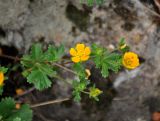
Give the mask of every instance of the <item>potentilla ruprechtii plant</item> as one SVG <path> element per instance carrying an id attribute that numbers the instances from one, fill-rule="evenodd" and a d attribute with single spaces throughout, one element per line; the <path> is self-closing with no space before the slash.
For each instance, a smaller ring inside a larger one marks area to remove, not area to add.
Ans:
<path id="1" fill-rule="evenodd" d="M 72 86 L 73 90 L 72 94 L 75 101 L 80 102 L 82 93 L 86 94 L 91 99 L 96 101 L 100 101 L 98 97 L 104 92 L 100 89 L 96 87 L 96 84 L 89 80 L 89 76 L 92 74 L 86 65 L 86 62 L 90 63 L 94 63 L 95 67 L 100 70 L 101 74 L 104 78 L 108 77 L 111 71 L 116 73 L 123 67 L 129 70 L 137 68 L 140 65 L 138 55 L 130 50 L 129 46 L 125 42 L 123 38 L 120 41 L 118 46 L 112 51 L 100 45 L 94 44 L 90 46 L 84 43 L 78 43 L 73 46 L 66 54 L 66 51 L 64 45 L 57 46 L 49 45 L 46 51 L 43 51 L 41 44 L 35 44 L 33 45 L 29 54 L 25 55 L 21 58 L 15 58 L 15 60 L 19 61 L 23 68 L 24 69 L 22 73 L 24 77 L 26 77 L 27 82 L 34 85 L 34 89 L 35 88 L 40 91 L 51 87 L 52 82 L 52 78 L 56 78 L 60 81 L 66 81 L 66 83 Z M 21 105 L 17 103 L 13 98 L 7 97 L 2 99 L 0 103 L 0 121 L 31 121 L 32 117 L 32 113 L 31 109 L 38 105 L 27 105 L 25 104 Z M 9 68 L 8 69 L 4 67 L 0 67 L 0 94 L 4 93 L 3 92 L 3 88 L 5 84 L 5 80 L 6 78 L 5 74 Z M 69 82 L 64 79 L 57 71 L 58 68 L 62 69 L 69 72 L 76 76 L 73 80 Z M 39 105 L 41 106 L 47 104 L 52 104 L 50 103 L 43 103 Z M 70 54 L 69 59 L 64 56 L 67 55 Z M 69 99 L 61 100 L 58 102 L 64 101 Z M 70 68 L 65 64 L 70 65 Z M 8 57 L 7 55 L 3 57 Z M 0 55 L 3 56 L 3 54 Z M 19 91 L 22 92 L 24 91 Z"/>

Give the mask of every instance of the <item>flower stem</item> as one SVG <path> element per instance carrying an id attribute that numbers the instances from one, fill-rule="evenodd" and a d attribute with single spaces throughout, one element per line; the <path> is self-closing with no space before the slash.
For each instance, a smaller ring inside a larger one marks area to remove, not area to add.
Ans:
<path id="1" fill-rule="evenodd" d="M 49 101 L 44 102 L 32 105 L 29 107 L 34 108 L 44 106 L 52 104 L 60 103 L 66 101 L 70 100 L 70 98 L 63 98 L 65 99 L 60 99 Z"/>

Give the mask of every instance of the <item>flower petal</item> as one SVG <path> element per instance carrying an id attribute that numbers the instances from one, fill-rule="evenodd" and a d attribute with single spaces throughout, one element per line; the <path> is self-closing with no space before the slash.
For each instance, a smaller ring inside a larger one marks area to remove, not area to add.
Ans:
<path id="1" fill-rule="evenodd" d="M 3 72 L 0 72 L 0 86 L 2 86 L 4 81 L 4 76 Z"/>
<path id="2" fill-rule="evenodd" d="M 73 62 L 77 63 L 80 62 L 80 57 L 76 56 L 77 57 L 73 57 L 71 58 Z"/>
<path id="3" fill-rule="evenodd" d="M 76 56 L 77 54 L 76 50 L 73 48 L 71 48 L 70 51 L 70 55 L 72 56 Z"/>
<path id="4" fill-rule="evenodd" d="M 84 51 L 85 51 L 85 55 L 90 55 L 91 51 L 89 47 L 86 47 Z"/>
<path id="5" fill-rule="evenodd" d="M 89 56 L 83 55 L 85 56 L 81 56 L 81 61 L 87 61 L 89 58 Z"/>
<path id="6" fill-rule="evenodd" d="M 77 43 L 76 48 L 77 51 L 84 50 L 85 46 L 84 44 L 78 44 Z"/>
<path id="7" fill-rule="evenodd" d="M 122 62 L 124 66 L 125 67 L 129 69 L 133 69 L 139 66 L 140 65 L 138 55 L 136 53 L 132 52 L 126 52 L 123 57 L 123 61 Z"/>

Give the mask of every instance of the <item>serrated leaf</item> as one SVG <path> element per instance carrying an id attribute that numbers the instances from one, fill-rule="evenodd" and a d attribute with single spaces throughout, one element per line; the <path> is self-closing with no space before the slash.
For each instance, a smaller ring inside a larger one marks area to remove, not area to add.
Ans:
<path id="1" fill-rule="evenodd" d="M 6 98 L 2 99 L 2 101 L 0 103 L 0 115 L 4 117 L 2 118 L 5 118 L 11 115 L 12 113 L 12 111 L 15 107 L 15 101 L 11 98 Z"/>
<path id="2" fill-rule="evenodd" d="M 57 61 L 61 59 L 64 54 L 64 50 L 65 52 L 64 47 L 63 45 L 62 45 L 58 47 L 52 46 L 54 45 L 49 45 L 47 52 L 45 54 L 45 59 L 48 61 Z"/>
<path id="3" fill-rule="evenodd" d="M 72 91 L 74 92 L 72 93 L 74 98 L 74 101 L 79 102 L 80 102 L 81 98 L 81 93 L 76 91 Z"/>
<path id="4" fill-rule="evenodd" d="M 57 49 L 56 60 L 60 59 L 64 54 L 65 50 L 64 45 L 60 45 Z"/>
<path id="5" fill-rule="evenodd" d="M 57 72 L 53 71 L 52 67 L 46 64 L 40 64 L 38 69 L 42 71 L 40 72 L 42 72 L 47 75 L 51 77 L 55 77 L 53 76 L 57 74 L 55 73 Z"/>
<path id="6" fill-rule="evenodd" d="M 32 121 L 32 111 L 29 106 L 30 105 L 25 104 L 21 106 L 21 108 L 12 113 L 9 117 L 10 118 L 8 118 L 4 121 L 13 121 L 13 119 L 17 119 L 15 120 L 18 121 L 16 120 L 20 121 L 18 120 L 23 121 Z"/>
<path id="7" fill-rule="evenodd" d="M 102 68 L 101 73 L 104 78 L 108 77 L 109 73 L 107 65 L 104 63 L 102 66 Z"/>
<path id="8" fill-rule="evenodd" d="M 72 94 L 73 94 L 74 99 L 77 103 L 78 102 L 81 100 L 81 92 L 85 90 L 86 89 L 88 84 L 89 84 L 89 81 L 85 79 L 86 80 L 81 80 L 77 81 L 79 80 L 74 80 L 72 86 L 73 84 L 73 89 L 74 89 Z"/>
<path id="9" fill-rule="evenodd" d="M 107 51 L 108 50 L 104 48 L 96 45 L 94 45 L 92 46 L 94 51 L 93 52 L 94 59 L 93 60 L 97 68 L 101 69 L 101 72 L 102 76 L 106 78 L 106 76 L 107 78 L 109 74 L 109 70 L 111 70 L 115 72 L 119 72 L 118 71 L 120 68 L 122 64 L 122 55 L 117 53 L 110 53 Z"/>
<path id="10" fill-rule="evenodd" d="M 26 67 L 30 68 L 34 66 L 34 63 L 32 62 L 33 60 L 30 55 L 24 55 L 21 60 L 21 64 L 25 67 Z"/>
<path id="11" fill-rule="evenodd" d="M 86 74 L 85 69 L 82 64 L 83 63 L 77 63 L 73 65 L 73 68 L 75 72 L 76 72 L 80 79 L 81 80 L 85 79 L 86 78 Z"/>
<path id="12" fill-rule="evenodd" d="M 0 112 L 1 120 L 4 121 L 31 121 L 32 119 L 32 110 L 28 107 L 30 106 L 25 104 L 23 105 L 22 105 L 20 109 L 17 110 L 15 107 L 15 103 L 14 99 L 10 98 L 4 98 L 0 103 Z"/>
<path id="13" fill-rule="evenodd" d="M 33 70 L 29 75 L 27 78 L 27 82 L 32 83 L 35 85 L 36 89 L 41 90 L 42 90 L 51 86 L 51 82 L 48 78 L 46 74 L 45 74 L 39 70 Z"/>
<path id="14" fill-rule="evenodd" d="M 32 59 L 38 60 L 42 57 L 43 53 L 41 44 L 34 44 L 31 49 L 31 55 Z"/>

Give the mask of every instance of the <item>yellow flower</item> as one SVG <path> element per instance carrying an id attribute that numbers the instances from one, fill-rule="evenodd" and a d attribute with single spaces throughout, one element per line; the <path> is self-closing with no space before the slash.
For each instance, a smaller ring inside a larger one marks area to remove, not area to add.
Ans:
<path id="1" fill-rule="evenodd" d="M 93 88 L 95 87 L 91 88 L 90 89 L 90 95 L 89 93 L 90 97 L 92 97 L 94 98 L 98 96 L 103 92 L 97 88 Z"/>
<path id="2" fill-rule="evenodd" d="M 81 61 L 87 61 L 89 59 L 91 51 L 89 47 L 84 45 L 85 44 L 77 44 L 75 48 L 71 48 L 70 51 L 70 55 L 72 56 L 71 60 L 76 63 L 80 62 Z"/>
<path id="3" fill-rule="evenodd" d="M 139 63 L 139 59 L 137 54 L 133 52 L 126 52 L 123 57 L 122 64 L 123 62 L 124 67 L 128 68 L 129 69 L 133 69 L 139 66 L 140 64 Z"/>
<path id="4" fill-rule="evenodd" d="M 2 72 L 0 72 L 0 86 L 2 86 L 4 81 L 4 73 Z"/>

